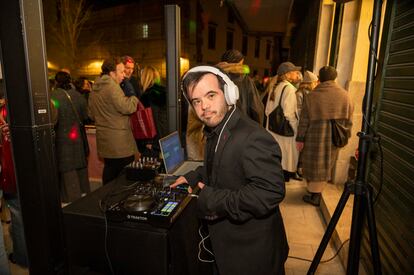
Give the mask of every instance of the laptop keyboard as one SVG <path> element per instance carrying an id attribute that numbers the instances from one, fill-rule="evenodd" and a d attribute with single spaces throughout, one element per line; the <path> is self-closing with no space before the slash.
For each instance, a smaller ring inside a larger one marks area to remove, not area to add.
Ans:
<path id="1" fill-rule="evenodd" d="M 186 161 L 172 174 L 177 175 L 183 175 L 191 171 L 196 169 L 198 167 L 203 165 L 203 162 L 199 161 Z"/>

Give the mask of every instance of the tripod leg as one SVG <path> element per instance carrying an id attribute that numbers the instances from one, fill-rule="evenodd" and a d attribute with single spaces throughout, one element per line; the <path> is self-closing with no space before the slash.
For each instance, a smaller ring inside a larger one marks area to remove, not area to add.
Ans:
<path id="1" fill-rule="evenodd" d="M 326 231 L 323 237 L 316 253 L 313 260 L 307 273 L 309 275 L 314 274 L 319 264 L 325 250 L 328 244 L 334 230 L 349 197 L 351 192 L 350 189 L 350 184 L 352 183 L 347 183 L 344 188 L 344 190 L 332 217 L 329 223 Z"/>
<path id="2" fill-rule="evenodd" d="M 361 236 L 363 221 L 366 209 L 366 202 L 363 198 L 361 194 L 364 191 L 361 191 L 362 186 L 357 183 L 355 188 L 360 190 L 355 191 L 352 220 L 350 239 L 348 258 L 347 267 L 347 275 L 357 275 L 359 270 L 360 245 L 361 241 Z"/>
<path id="3" fill-rule="evenodd" d="M 379 251 L 375 219 L 373 206 L 372 195 L 372 187 L 368 185 L 368 191 L 366 192 L 367 204 L 367 218 L 368 224 L 369 234 L 371 249 L 371 253 L 373 262 L 374 272 L 375 275 L 381 275 L 381 267 Z"/>

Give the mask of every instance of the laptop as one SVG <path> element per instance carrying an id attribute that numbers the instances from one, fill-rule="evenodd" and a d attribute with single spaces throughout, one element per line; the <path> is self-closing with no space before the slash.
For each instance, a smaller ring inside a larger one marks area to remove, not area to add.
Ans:
<path id="1" fill-rule="evenodd" d="M 160 139 L 159 142 L 166 173 L 166 175 L 173 176 L 180 176 L 185 174 L 203 165 L 203 161 L 191 161 L 185 160 L 184 154 L 184 150 L 181 145 L 180 138 L 177 131 L 175 131 L 167 136 Z"/>

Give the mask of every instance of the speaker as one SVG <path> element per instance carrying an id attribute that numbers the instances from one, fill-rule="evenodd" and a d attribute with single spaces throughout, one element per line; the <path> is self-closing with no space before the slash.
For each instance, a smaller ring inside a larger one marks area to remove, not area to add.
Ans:
<path id="1" fill-rule="evenodd" d="M 229 77 L 218 69 L 214 67 L 210 66 L 197 66 L 186 72 L 186 73 L 183 77 L 183 81 L 189 73 L 200 72 L 209 72 L 214 74 L 222 78 L 225 83 L 224 86 L 224 93 L 225 99 L 228 105 L 235 105 L 237 101 L 239 98 L 239 89 Z"/>

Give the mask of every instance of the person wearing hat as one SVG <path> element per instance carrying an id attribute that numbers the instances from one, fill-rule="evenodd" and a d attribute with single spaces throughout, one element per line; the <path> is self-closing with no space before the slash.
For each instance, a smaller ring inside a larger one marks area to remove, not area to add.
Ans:
<path id="1" fill-rule="evenodd" d="M 338 85 L 335 81 L 337 74 L 335 67 L 325 66 L 320 69 L 319 74 L 320 83 L 312 92 L 305 96 L 296 139 L 298 149 L 301 153 L 301 158 L 304 178 L 307 182 L 307 189 L 309 193 L 302 197 L 304 201 L 315 206 L 319 206 L 322 192 L 327 181 L 331 180 L 331 172 L 334 165 L 340 148 L 333 145 L 332 140 L 332 133 L 331 120 L 335 119 L 337 123 L 342 125 L 349 129 L 348 137 L 349 136 L 352 123 L 353 105 L 348 92 Z"/>
<path id="2" fill-rule="evenodd" d="M 306 70 L 304 74 L 303 80 L 301 82 L 299 86 L 299 88 L 296 92 L 297 105 L 298 113 L 298 117 L 300 118 L 304 97 L 308 94 L 319 84 L 319 80 L 317 76 L 311 72 L 307 70 Z M 301 181 L 303 172 L 302 171 L 302 167 L 301 154 L 299 154 L 299 157 L 297 170 L 297 174 L 295 178 L 296 179 Z"/>
<path id="3" fill-rule="evenodd" d="M 311 72 L 309 71 L 305 71 L 303 79 L 299 86 L 299 88 L 296 92 L 297 103 L 298 115 L 300 118 L 304 96 L 308 94 L 311 91 L 319 84 L 319 80 L 317 76 Z"/>
<path id="4" fill-rule="evenodd" d="M 298 122 L 297 103 L 295 92 L 296 90 L 294 83 L 298 82 L 300 78 L 300 73 L 301 67 L 296 66 L 290 62 L 283 62 L 278 68 L 277 73 L 278 77 L 276 85 L 274 85 L 272 90 L 270 90 L 266 105 L 265 112 L 266 120 L 265 127 L 272 135 L 277 142 L 278 142 L 282 152 L 282 167 L 284 171 L 285 181 L 288 182 L 291 178 L 295 176 L 297 168 L 298 156 L 299 154 L 296 148 L 295 139 L 295 135 L 290 137 L 277 134 L 273 132 L 269 129 L 269 116 L 276 108 L 279 104 L 279 100 L 285 116 L 289 122 L 295 134 L 297 129 Z"/>

